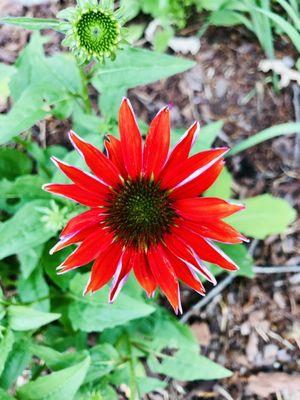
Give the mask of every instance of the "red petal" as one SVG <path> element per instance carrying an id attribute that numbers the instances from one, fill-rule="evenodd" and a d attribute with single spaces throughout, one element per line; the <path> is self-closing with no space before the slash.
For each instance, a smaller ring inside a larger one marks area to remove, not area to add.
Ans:
<path id="1" fill-rule="evenodd" d="M 93 233 L 96 227 L 95 223 L 93 226 L 89 226 L 79 231 L 72 235 L 70 235 L 62 239 L 51 249 L 49 253 L 52 254 L 70 245 L 79 243 L 83 241 L 88 236 L 92 233 Z"/>
<path id="2" fill-rule="evenodd" d="M 77 248 L 61 265 L 58 269 L 61 269 L 60 273 L 66 272 L 70 270 L 81 266 L 87 264 L 92 261 L 112 243 L 113 239 L 113 235 L 109 232 L 101 227 L 95 229 Z"/>
<path id="3" fill-rule="evenodd" d="M 104 182 L 109 185 L 113 186 L 120 182 L 119 172 L 117 168 L 112 161 L 107 158 L 101 151 L 91 144 L 87 142 L 82 139 L 72 131 L 69 134 L 70 139 L 75 149 L 81 154 L 85 161 L 88 166 L 95 175 Z"/>
<path id="4" fill-rule="evenodd" d="M 171 153 L 163 170 L 162 175 L 168 171 L 166 170 L 171 170 L 176 167 L 186 159 L 188 158 L 190 150 L 194 141 L 196 136 L 199 129 L 199 125 L 196 121 L 182 137 L 180 141 L 176 145 Z"/>
<path id="5" fill-rule="evenodd" d="M 164 251 L 161 245 L 158 245 L 155 249 L 151 248 L 147 253 L 147 258 L 152 272 L 155 279 L 157 283 L 160 287 L 162 291 L 168 299 L 174 309 L 175 313 L 178 313 L 179 309 L 181 311 L 180 299 L 179 286 L 178 281 L 175 274 L 170 262 L 166 256 Z"/>
<path id="6" fill-rule="evenodd" d="M 213 185 L 213 184 L 217 179 L 222 171 L 224 165 L 224 161 L 220 159 L 220 161 L 213 165 L 211 167 L 196 178 L 176 188 L 172 192 L 172 197 L 177 198 L 188 198 L 198 196 L 200 195 Z"/>
<path id="7" fill-rule="evenodd" d="M 202 174 L 221 159 L 228 150 L 228 148 L 220 148 L 216 149 L 203 151 L 178 164 L 173 169 L 167 168 L 164 171 L 161 177 L 162 185 L 163 188 L 173 188 L 180 184 L 182 185 L 191 180 L 197 177 Z"/>
<path id="8" fill-rule="evenodd" d="M 91 207 L 97 207 L 103 204 L 103 197 L 97 195 L 82 189 L 74 184 L 47 184 L 43 186 L 44 190 L 51 193 L 56 194 L 61 196 L 72 200 L 86 206 Z"/>
<path id="9" fill-rule="evenodd" d="M 207 238 L 220 242 L 234 244 L 240 243 L 244 241 L 249 241 L 244 236 L 228 224 L 222 221 L 215 220 L 215 221 L 204 221 L 199 224 L 199 222 L 195 222 L 184 220 L 182 224 L 195 232 L 200 235 Z"/>
<path id="10" fill-rule="evenodd" d="M 216 281 L 214 277 L 206 267 L 200 263 L 200 261 L 195 256 L 192 250 L 186 244 L 182 239 L 178 238 L 174 233 L 170 235 L 166 235 L 164 239 L 166 246 L 175 256 L 179 258 L 186 263 L 195 268 L 209 281 L 214 284 L 216 284 Z"/>
<path id="11" fill-rule="evenodd" d="M 144 147 L 143 169 L 146 177 L 152 177 L 157 178 L 157 177 L 165 163 L 167 158 L 170 144 L 170 120 L 169 109 L 165 107 L 157 114 L 151 123 Z"/>
<path id="12" fill-rule="evenodd" d="M 218 265 L 223 268 L 227 270 L 237 270 L 238 266 L 222 251 L 207 240 L 203 238 L 199 235 L 182 226 L 180 227 L 173 227 L 174 232 L 180 237 L 197 253 L 201 260 L 207 261 Z"/>
<path id="13" fill-rule="evenodd" d="M 182 199 L 178 200 L 173 204 L 179 214 L 185 218 L 194 221 L 203 221 L 219 219 L 228 217 L 233 214 L 244 209 L 245 205 L 230 203 L 224 200 L 218 198 L 204 197 L 201 198 L 194 198 Z"/>
<path id="14" fill-rule="evenodd" d="M 144 253 L 142 252 L 136 252 L 133 259 L 133 267 L 135 276 L 140 285 L 142 286 L 150 298 L 152 296 L 155 290 L 157 285 L 154 277 L 152 273 L 151 269 L 148 264 Z"/>
<path id="15" fill-rule="evenodd" d="M 85 228 L 89 226 L 94 225 L 100 222 L 103 218 L 100 214 L 101 210 L 98 208 L 94 209 L 92 209 L 78 215 L 71 219 L 66 225 L 62 231 L 59 238 L 63 238 L 67 236 L 72 235 Z"/>
<path id="16" fill-rule="evenodd" d="M 119 113 L 119 125 L 120 135 L 122 147 L 123 156 L 126 168 L 129 175 L 133 179 L 140 176 L 142 167 L 142 140 L 140 132 L 129 100 L 125 98 L 122 103 Z"/>
<path id="17" fill-rule="evenodd" d="M 84 292 L 85 295 L 89 292 L 94 292 L 98 290 L 106 284 L 112 278 L 116 271 L 122 254 L 122 247 L 120 243 L 117 242 L 112 244 L 108 247 L 104 251 L 97 259 L 94 263 L 92 267 L 90 279 L 88 284 Z"/>
<path id="18" fill-rule="evenodd" d="M 105 145 L 109 158 L 117 167 L 121 173 L 124 178 L 127 178 L 127 174 L 128 175 L 126 170 L 124 161 L 122 151 L 121 141 L 111 135 L 107 135 L 107 140 L 105 141 Z"/>
<path id="19" fill-rule="evenodd" d="M 187 285 L 189 286 L 196 291 L 201 294 L 204 294 L 205 292 L 203 285 L 195 273 L 192 272 L 191 268 L 190 268 L 181 260 L 177 257 L 172 254 L 168 249 L 165 249 L 168 258 L 173 268 L 175 273 L 179 279 Z"/>
<path id="20" fill-rule="evenodd" d="M 55 157 L 50 158 L 60 170 L 79 187 L 90 192 L 95 193 L 104 198 L 109 192 L 108 187 L 95 178 L 79 169 L 75 167 L 61 161 Z"/>
<path id="21" fill-rule="evenodd" d="M 122 257 L 119 274 L 115 277 L 109 296 L 109 301 L 112 302 L 114 301 L 124 284 L 132 268 L 133 262 L 132 258 L 134 252 L 130 249 L 126 249 Z"/>

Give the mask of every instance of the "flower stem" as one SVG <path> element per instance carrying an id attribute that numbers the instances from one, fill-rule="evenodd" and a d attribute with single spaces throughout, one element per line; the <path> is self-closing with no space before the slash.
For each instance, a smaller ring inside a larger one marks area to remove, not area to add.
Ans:
<path id="1" fill-rule="evenodd" d="M 83 66 L 80 67 L 80 72 L 82 80 L 83 88 L 83 101 L 86 113 L 91 114 L 92 112 L 92 108 L 88 92 L 88 80 Z"/>
<path id="2" fill-rule="evenodd" d="M 128 353 L 129 355 L 130 375 L 130 400 L 135 400 L 137 399 L 136 394 L 137 396 L 137 389 L 135 375 L 135 367 L 134 358 L 132 352 L 132 347 L 129 336 L 128 338 L 127 336 Z"/>

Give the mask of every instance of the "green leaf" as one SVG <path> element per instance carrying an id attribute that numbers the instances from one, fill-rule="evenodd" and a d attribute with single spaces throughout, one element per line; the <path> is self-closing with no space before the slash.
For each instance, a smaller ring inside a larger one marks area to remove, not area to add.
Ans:
<path id="1" fill-rule="evenodd" d="M 129 47 L 121 51 L 115 61 L 109 61 L 104 65 L 99 68 L 97 74 L 92 78 L 92 83 L 99 92 L 107 94 L 117 92 L 119 97 L 121 93 L 126 93 L 127 89 L 137 87 L 135 86 L 144 85 L 155 81 L 184 71 L 194 66 L 195 62 L 185 59 L 154 52 L 145 49 Z M 116 107 L 114 103 L 114 111 L 110 110 L 110 115 L 114 115 Z M 110 95 L 111 103 L 113 103 L 113 96 Z M 106 104 L 101 102 L 102 106 Z M 115 98 L 115 103 L 118 103 Z"/>
<path id="2" fill-rule="evenodd" d="M 64 249 L 51 255 L 49 253 L 50 249 L 54 246 L 55 242 L 51 240 L 46 246 L 43 253 L 40 263 L 43 268 L 48 276 L 58 287 L 64 291 L 68 290 L 70 282 L 73 278 L 76 273 L 75 271 L 71 271 L 67 274 L 57 275 L 56 267 L 58 267 L 67 257 L 70 253 L 70 249 Z"/>
<path id="3" fill-rule="evenodd" d="M 92 84 L 100 91 L 108 86 L 118 88 L 133 88 L 140 85 L 144 85 L 155 81 L 184 71 L 193 67 L 195 63 L 187 59 L 162 54 L 139 48 L 133 48 L 129 47 L 119 54 L 115 61 L 109 61 L 99 69 L 97 74 L 92 80 Z"/>
<path id="4" fill-rule="evenodd" d="M 145 376 L 146 377 L 137 377 L 137 380 L 136 378 L 139 393 L 142 395 L 155 391 L 157 391 L 160 389 L 164 389 L 168 383 L 159 379 Z"/>
<path id="5" fill-rule="evenodd" d="M 0 259 L 1 259 L 13 254 L 19 253 L 28 249 L 36 246 L 45 242 L 50 238 L 55 235 L 55 232 L 48 230 L 45 225 L 41 220 L 42 214 L 38 209 L 40 207 L 49 207 L 49 201 L 45 200 L 36 200 L 26 204 L 11 218 L 0 225 Z"/>
<path id="6" fill-rule="evenodd" d="M 36 381 L 28 383 L 18 389 L 17 393 L 20 400 L 72 400 L 83 382 L 90 363 L 89 356 L 83 361 L 75 365 L 39 378 Z"/>
<path id="7" fill-rule="evenodd" d="M 42 190 L 42 186 L 46 181 L 37 175 L 23 175 L 18 177 L 13 181 L 9 181 L 5 179 L 0 180 L 0 198 L 8 199 L 21 198 L 22 200 L 50 198 L 49 194 Z"/>
<path id="8" fill-rule="evenodd" d="M 8 306 L 8 315 L 9 325 L 13 330 L 18 331 L 25 331 L 29 330 L 38 329 L 43 326 L 53 321 L 58 319 L 62 315 L 55 313 L 49 313 L 36 310 L 30 307 L 22 306 Z"/>
<path id="9" fill-rule="evenodd" d="M 253 278 L 255 274 L 253 270 L 253 259 L 249 254 L 247 249 L 245 245 L 241 244 L 230 245 L 218 243 L 218 247 L 219 247 L 239 266 L 239 270 L 235 273 L 240 276 L 244 276 L 249 278 Z M 218 267 L 217 267 L 220 272 L 223 271 Z"/>
<path id="10" fill-rule="evenodd" d="M 33 248 L 30 248 L 18 254 L 18 258 L 20 263 L 20 267 L 22 276 L 23 279 L 27 279 L 35 268 L 37 267 L 39 261 L 43 251 L 43 245 L 38 246 Z"/>
<path id="11" fill-rule="evenodd" d="M 53 19 L 40 18 L 20 17 L 4 17 L 0 18 L 0 24 L 6 24 L 19 26 L 23 28 L 31 30 L 52 29 L 59 30 L 60 22 L 59 20 Z"/>
<path id="12" fill-rule="evenodd" d="M 79 329 L 85 332 L 101 332 L 106 328 L 110 328 L 115 326 L 122 325 L 131 320 L 151 314 L 155 309 L 143 301 L 139 301 L 121 293 L 114 304 L 108 304 L 108 294 L 109 290 L 107 287 L 96 293 L 91 296 L 83 296 L 82 293 L 87 281 L 87 274 L 81 275 L 77 274 L 71 282 L 70 287 L 71 292 L 76 296 L 76 301 L 73 301 L 69 306 L 69 317 L 74 330 L 78 330 Z M 79 314 L 81 318 L 77 318 Z"/>
<path id="13" fill-rule="evenodd" d="M 296 218 L 296 212 L 287 201 L 279 198 L 276 198 L 269 194 L 266 194 L 243 200 L 246 208 L 240 213 L 238 213 L 225 220 L 247 236 L 250 236 L 259 239 L 265 239 L 268 235 L 277 234 L 285 232 L 287 228 Z"/>
<path id="14" fill-rule="evenodd" d="M 281 16 L 276 13 L 269 11 L 265 9 L 255 7 L 255 11 L 256 11 L 263 14 L 273 21 L 277 26 L 281 28 L 290 39 L 294 45 L 298 52 L 300 52 L 300 35 L 299 31 L 295 28 Z"/>
<path id="15" fill-rule="evenodd" d="M 194 144 L 191 150 L 191 155 L 207 149 L 210 149 L 213 143 L 222 129 L 224 122 L 221 120 L 209 124 L 201 128 L 200 127 L 199 135 Z M 171 135 L 171 147 L 173 148 L 185 133 L 185 129 L 179 128 L 172 130 Z"/>
<path id="16" fill-rule="evenodd" d="M 62 353 L 51 348 L 46 346 L 40 345 L 33 343 L 28 344 L 28 348 L 32 354 L 44 361 L 47 366 L 54 371 L 63 369 L 80 362 L 88 356 L 87 350 L 80 352 L 70 352 L 70 351 Z"/>
<path id="17" fill-rule="evenodd" d="M 10 94 L 9 83 L 11 78 L 16 72 L 16 68 L 13 66 L 2 63 L 0 63 L 0 98 L 1 102 L 5 103 Z"/>
<path id="18" fill-rule="evenodd" d="M 14 336 L 12 331 L 11 330 L 7 330 L 5 334 L 2 338 L 0 344 L 0 377 L 5 367 L 5 364 L 10 353 L 12 349 L 14 341 Z"/>
<path id="19" fill-rule="evenodd" d="M 50 110 L 45 105 L 41 96 L 40 88 L 34 87 L 30 87 L 25 90 L 8 114 L 0 116 L 0 145 L 4 144 L 20 133 L 30 128 L 37 122 L 45 117 Z"/>
<path id="20" fill-rule="evenodd" d="M 150 336 L 150 341 L 145 340 L 145 333 L 140 337 L 144 338 L 140 342 L 141 346 L 145 346 L 149 348 L 149 356 L 147 360 L 148 365 L 153 372 L 163 374 L 181 380 L 187 380 L 187 381 L 200 379 L 203 380 L 218 379 L 230 376 L 231 372 L 223 367 L 198 354 L 199 352 L 199 347 L 193 335 L 188 326 L 180 324 L 176 319 L 168 314 L 163 309 L 159 309 L 154 315 L 149 318 L 149 323 L 151 320 L 155 323 L 147 328 Z M 167 355 L 170 353 L 161 351 L 165 349 L 172 350 L 173 355 Z M 136 340 L 134 337 L 130 340 Z"/>
<path id="21" fill-rule="evenodd" d="M 214 184 L 205 192 L 205 196 L 208 197 L 220 197 L 226 199 L 230 199 L 232 196 L 232 185 L 233 181 L 232 177 L 230 173 L 227 169 L 228 168 L 224 167 L 220 175 Z"/>
<path id="22" fill-rule="evenodd" d="M 69 54 L 55 54 L 54 56 L 47 58 L 47 64 L 56 80 L 61 83 L 61 86 L 68 92 L 75 96 L 82 95 L 83 93 L 83 84 L 80 70 L 73 56 Z"/>
<path id="23" fill-rule="evenodd" d="M 1 400 L 14 400 L 14 398 L 7 393 L 4 389 L 0 388 L 0 396 Z"/>
<path id="24" fill-rule="evenodd" d="M 48 114 L 52 114 L 59 110 L 57 107 L 59 103 L 65 111 L 67 109 L 71 110 L 73 102 L 82 95 L 82 84 L 79 70 L 74 60 L 71 56 L 61 55 L 56 55 L 47 59 L 44 54 L 43 46 L 45 39 L 36 32 L 31 38 L 30 42 L 16 62 L 17 72 L 13 77 L 10 84 L 10 88 L 14 103 L 9 113 L 0 116 L 0 144 L 5 143 L 20 133 L 29 129 Z M 68 100 L 72 105 L 66 107 Z"/>
<path id="25" fill-rule="evenodd" d="M 12 180 L 20 175 L 30 174 L 32 170 L 32 162 L 30 158 L 24 153 L 14 148 L 2 147 L 0 150 L 0 178 L 4 178 Z M 4 195 L 3 194 L 1 189 L 0 196 Z"/>
<path id="26" fill-rule="evenodd" d="M 115 369 L 117 365 L 120 361 L 120 357 L 118 353 L 114 348 L 114 347 L 109 344 L 105 343 L 106 344 L 95 345 L 90 351 L 91 360 L 91 364 L 87 373 L 84 383 L 88 383 L 97 380 L 102 377 L 108 375 L 111 371 Z"/>
<path id="27" fill-rule="evenodd" d="M 119 398 L 115 391 L 109 383 L 107 378 L 100 381 L 100 382 L 93 386 L 87 385 L 82 386 L 78 392 L 77 393 L 74 400 L 88 400 L 86 399 L 93 400 L 118 400 Z"/>
<path id="28" fill-rule="evenodd" d="M 101 119 L 98 116 L 89 114 L 85 114 L 80 107 L 76 106 L 74 112 L 72 116 L 73 126 L 74 131 L 80 133 L 80 135 L 93 134 L 100 132 L 100 128 L 102 123 Z"/>
<path id="29" fill-rule="evenodd" d="M 26 303 L 31 302 L 33 308 L 39 310 L 47 312 L 50 310 L 50 302 L 49 298 L 49 288 L 46 282 L 41 268 L 36 268 L 27 279 L 22 279 L 18 281 L 18 293 L 20 297 L 21 301 Z"/>
<path id="30" fill-rule="evenodd" d="M 15 342 L 12 349 L 6 362 L 5 367 L 0 380 L 0 384 L 3 388 L 8 389 L 16 380 L 22 373 L 30 361 L 31 355 L 27 348 L 27 342 L 21 339 Z"/>
<path id="31" fill-rule="evenodd" d="M 148 357 L 148 365 L 153 372 L 163 374 L 182 381 L 205 380 L 210 380 L 226 378 L 232 375 L 231 371 L 214 362 L 203 356 L 199 355 L 193 351 L 190 351 L 185 349 L 181 349 L 176 352 L 174 356 L 165 356 L 160 363 L 154 356 Z"/>
<path id="32" fill-rule="evenodd" d="M 270 139 L 283 135 L 287 135 L 296 133 L 300 131 L 300 123 L 292 122 L 276 125 L 266 129 L 250 137 L 233 146 L 229 153 L 225 156 L 231 156 L 239 153 L 258 144 Z"/>
<path id="33" fill-rule="evenodd" d="M 204 150 L 209 149 L 213 146 L 212 145 L 218 136 L 224 124 L 224 121 L 220 120 L 215 122 L 214 122 L 204 126 L 204 127 L 200 128 L 199 136 L 197 140 L 195 142 L 192 149 L 192 154 L 199 153 L 197 152 Z"/>

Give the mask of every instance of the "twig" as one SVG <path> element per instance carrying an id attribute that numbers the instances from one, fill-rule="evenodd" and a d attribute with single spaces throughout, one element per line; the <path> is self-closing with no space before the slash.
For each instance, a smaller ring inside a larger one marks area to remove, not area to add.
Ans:
<path id="1" fill-rule="evenodd" d="M 190 317 L 198 312 L 209 303 L 219 294 L 234 280 L 237 275 L 235 274 L 230 274 L 214 288 L 202 299 L 193 306 L 192 306 L 190 310 L 184 314 L 180 320 L 181 323 L 184 323 L 188 321 Z M 292 273 L 290 272 L 296 273 L 300 272 L 300 266 L 276 266 L 266 267 L 256 266 L 252 268 L 256 274 L 288 273 Z"/>
<path id="2" fill-rule="evenodd" d="M 300 122 L 300 86 L 294 83 L 293 88 L 293 103 L 295 115 L 295 118 L 296 122 Z M 294 160 L 294 166 L 298 167 L 299 165 L 300 167 L 300 133 L 299 131 L 296 135 L 295 141 Z"/>
<path id="3" fill-rule="evenodd" d="M 263 274 L 282 273 L 296 273 L 300 272 L 300 266 L 273 266 L 267 267 L 269 266 L 264 267 L 258 266 L 254 266 L 253 269 L 255 273 L 259 274 Z"/>
<path id="4" fill-rule="evenodd" d="M 220 293 L 233 281 L 236 276 L 236 274 L 230 274 L 214 288 L 202 299 L 194 305 L 192 307 L 189 311 L 184 314 L 180 320 L 181 324 L 187 322 L 189 318 L 197 312 L 198 312 L 205 306 L 216 296 Z"/>
<path id="5" fill-rule="evenodd" d="M 184 314 L 180 320 L 181 323 L 184 323 L 188 321 L 190 317 L 200 310 L 205 306 L 216 296 L 220 293 L 234 280 L 237 275 L 234 273 L 232 273 L 229 275 L 214 288 L 202 299 L 198 302 L 188 311 Z M 256 239 L 251 242 L 248 252 L 251 257 L 252 257 L 257 246 L 260 240 Z"/>

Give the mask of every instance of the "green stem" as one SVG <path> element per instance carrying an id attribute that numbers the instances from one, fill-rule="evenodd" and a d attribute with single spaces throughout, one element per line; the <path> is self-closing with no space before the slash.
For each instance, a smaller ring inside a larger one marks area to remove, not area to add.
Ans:
<path id="1" fill-rule="evenodd" d="M 84 67 L 80 67 L 80 72 L 82 80 L 83 86 L 83 97 L 82 99 L 84 104 L 85 110 L 88 114 L 91 114 L 92 112 L 92 108 L 89 96 L 88 89 L 88 80 L 85 72 Z"/>
<path id="2" fill-rule="evenodd" d="M 132 352 L 132 346 L 129 337 L 127 337 L 128 352 L 129 356 L 130 374 L 130 400 L 136 400 L 137 390 L 137 388 L 135 376 L 135 367 L 134 358 Z"/>

